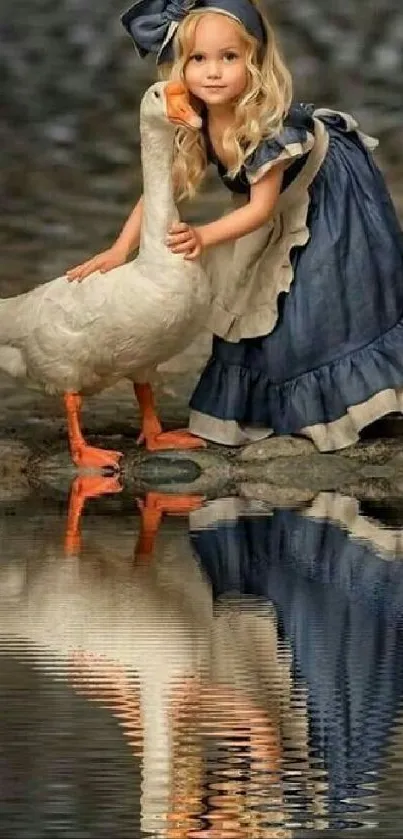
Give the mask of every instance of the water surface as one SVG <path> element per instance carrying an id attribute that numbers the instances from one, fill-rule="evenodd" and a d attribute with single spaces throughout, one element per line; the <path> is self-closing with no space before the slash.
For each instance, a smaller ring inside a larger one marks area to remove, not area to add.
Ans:
<path id="1" fill-rule="evenodd" d="M 271 508 L 263 502 L 233 497 L 202 503 L 186 515 L 181 498 L 175 515 L 166 511 L 152 547 L 151 530 L 156 523 L 155 504 L 147 504 L 142 527 L 137 505 L 126 496 L 112 493 L 86 502 L 79 538 L 66 540 L 67 505 L 29 498 L 1 518 L 0 617 L 2 679 L 0 690 L 0 829 L 8 837 L 113 837 L 295 837 L 347 835 L 399 836 L 401 823 L 403 648 L 401 636 L 403 604 L 403 533 L 399 521 L 385 522 L 384 510 L 366 509 L 352 497 L 324 492 L 299 509 Z"/>

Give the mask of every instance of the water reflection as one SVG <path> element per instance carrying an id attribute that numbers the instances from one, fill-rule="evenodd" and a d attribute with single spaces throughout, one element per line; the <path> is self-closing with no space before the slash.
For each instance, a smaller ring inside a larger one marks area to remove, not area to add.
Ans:
<path id="1" fill-rule="evenodd" d="M 47 742 L 52 734 L 60 765 L 66 761 L 66 743 L 70 743 L 67 776 L 41 793 L 46 802 L 43 829 L 28 835 L 45 836 L 56 811 L 67 836 L 100 837 L 99 820 L 84 818 L 80 803 L 87 793 L 96 812 L 90 778 L 77 769 L 89 753 L 98 755 L 115 803 L 104 815 L 110 837 L 158 835 L 167 839 L 290 837 L 335 828 L 380 823 L 382 806 L 397 807 L 387 780 L 390 766 L 398 770 L 402 682 L 401 620 L 403 604 L 402 530 L 388 529 L 362 513 L 357 501 L 332 493 L 321 494 L 302 510 L 267 509 L 261 502 L 231 498 L 202 505 L 201 499 L 152 494 L 140 503 L 141 517 L 85 516 L 80 523 L 83 497 L 120 489 L 110 484 L 85 486 L 75 483 L 71 491 L 65 544 L 51 529 L 35 527 L 35 540 L 21 552 L 20 520 L 8 521 L 8 539 L 3 541 L 0 599 L 0 631 L 2 636 L 3 690 L 14 698 L 6 717 L 27 732 L 41 711 L 32 711 L 32 699 L 17 712 L 31 679 L 30 666 L 47 681 L 41 697 L 48 707 L 53 684 L 65 699 L 54 704 L 30 751 L 36 785 L 36 766 L 50 762 Z M 1 767 L 5 790 L 25 773 L 21 737 L 10 738 L 2 725 L 2 742 L 6 768 Z M 72 720 L 81 713 L 81 740 Z M 72 730 L 77 754 L 70 757 Z M 11 828 L 6 836 L 27 835 Z M 25 521 L 25 538 L 34 531 Z M 140 828 L 133 827 L 138 808 Z M 61 727 L 66 736 L 54 736 Z"/>
<path id="2" fill-rule="evenodd" d="M 384 753 L 402 695 L 403 679 L 402 613 L 403 603 L 402 530 L 383 529 L 374 521 L 360 514 L 358 502 L 335 493 L 322 493 L 304 511 L 276 510 L 269 516 L 252 512 L 237 501 L 218 502 L 200 514 L 198 523 L 193 520 L 193 542 L 212 583 L 215 597 L 218 601 L 232 591 L 240 592 L 246 597 L 264 597 L 272 603 L 278 616 L 279 639 L 291 646 L 293 676 L 302 679 L 307 690 L 309 721 L 309 753 L 321 761 L 326 771 L 328 788 L 326 796 L 329 824 L 337 828 L 373 822 L 372 811 L 378 780 L 385 768 Z"/>

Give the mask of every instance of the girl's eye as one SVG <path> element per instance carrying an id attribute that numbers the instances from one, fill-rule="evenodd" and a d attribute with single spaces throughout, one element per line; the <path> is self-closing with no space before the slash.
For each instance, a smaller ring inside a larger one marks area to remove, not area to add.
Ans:
<path id="1" fill-rule="evenodd" d="M 238 54 L 234 52 L 231 51 L 224 54 L 223 57 L 225 61 L 230 61 L 230 62 L 235 60 L 238 58 Z M 194 54 L 190 56 L 190 60 L 192 60 L 197 63 L 201 63 L 204 59 L 204 55 L 200 54 Z"/>

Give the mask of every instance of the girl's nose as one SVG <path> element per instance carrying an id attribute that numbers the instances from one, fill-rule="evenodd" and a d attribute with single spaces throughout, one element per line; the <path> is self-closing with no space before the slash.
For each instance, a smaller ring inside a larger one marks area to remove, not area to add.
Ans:
<path id="1" fill-rule="evenodd" d="M 219 64 L 216 62 L 209 62 L 207 69 L 207 77 L 210 78 L 218 78 L 220 75 L 220 71 Z"/>

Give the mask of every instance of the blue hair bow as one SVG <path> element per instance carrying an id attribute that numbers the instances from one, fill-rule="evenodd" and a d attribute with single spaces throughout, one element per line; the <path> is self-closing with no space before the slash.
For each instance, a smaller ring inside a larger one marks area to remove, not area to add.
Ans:
<path id="1" fill-rule="evenodd" d="M 139 0 L 121 16 L 121 21 L 132 39 L 141 59 L 149 53 L 157 54 L 157 64 L 172 60 L 172 42 L 180 22 L 192 9 L 210 9 L 225 13 L 239 20 L 251 34 L 264 44 L 266 39 L 264 27 L 258 9 L 248 0 Z"/>

